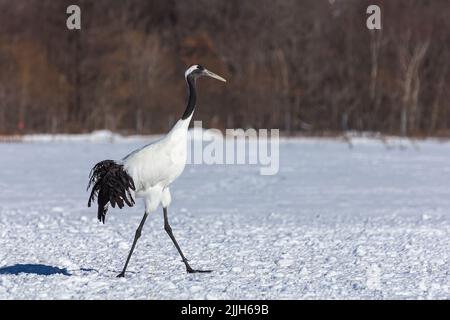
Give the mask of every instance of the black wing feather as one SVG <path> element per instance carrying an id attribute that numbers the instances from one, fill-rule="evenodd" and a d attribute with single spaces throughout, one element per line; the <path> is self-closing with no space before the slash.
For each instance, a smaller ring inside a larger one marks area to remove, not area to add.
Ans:
<path id="1" fill-rule="evenodd" d="M 92 188 L 88 202 L 88 208 L 97 197 L 98 211 L 98 220 L 104 223 L 109 204 L 114 208 L 118 206 L 121 210 L 125 204 L 132 207 L 135 203 L 130 190 L 135 190 L 135 185 L 133 180 L 129 174 L 124 170 L 123 165 L 119 164 L 112 160 L 105 160 L 96 164 L 92 169 L 89 176 L 89 181 L 87 189 Z"/>

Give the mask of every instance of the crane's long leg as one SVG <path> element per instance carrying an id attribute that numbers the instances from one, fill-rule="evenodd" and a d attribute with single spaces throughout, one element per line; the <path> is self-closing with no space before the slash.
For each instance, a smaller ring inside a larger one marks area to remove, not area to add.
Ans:
<path id="1" fill-rule="evenodd" d="M 144 225 L 147 218 L 148 214 L 146 211 L 141 221 L 139 226 L 136 231 L 134 240 L 130 251 L 123 269 L 122 272 L 116 277 L 124 277 L 130 259 L 136 245 L 138 239 L 140 238 L 142 229 Z"/>
<path id="2" fill-rule="evenodd" d="M 168 219 L 167 212 L 167 208 L 163 208 L 164 218 L 164 228 L 173 242 L 181 257 L 186 267 L 187 272 L 190 273 L 204 273 L 211 272 L 211 270 L 198 270 L 192 269 L 178 244 L 174 236 L 170 225 Z"/>

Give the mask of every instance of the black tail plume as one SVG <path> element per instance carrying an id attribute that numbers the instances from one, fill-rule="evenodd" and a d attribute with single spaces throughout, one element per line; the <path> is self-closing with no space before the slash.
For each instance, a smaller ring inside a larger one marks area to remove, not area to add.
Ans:
<path id="1" fill-rule="evenodd" d="M 92 202 L 94 202 L 97 196 L 98 210 L 98 220 L 105 223 L 105 218 L 108 208 L 109 202 L 114 209 L 116 203 L 121 210 L 124 206 L 124 203 L 131 207 L 133 206 L 135 202 L 133 198 L 130 190 L 135 190 L 134 182 L 130 175 L 124 170 L 123 165 L 119 164 L 112 160 L 105 160 L 96 164 L 90 172 L 89 179 L 88 190 L 92 185 L 92 191 L 89 198 L 88 207 L 90 207 Z"/>

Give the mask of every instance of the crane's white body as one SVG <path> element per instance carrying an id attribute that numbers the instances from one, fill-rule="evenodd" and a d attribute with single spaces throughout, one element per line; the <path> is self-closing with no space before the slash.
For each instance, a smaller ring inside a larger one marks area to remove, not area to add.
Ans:
<path id="1" fill-rule="evenodd" d="M 180 119 L 166 136 L 159 140 L 133 152 L 122 160 L 123 167 L 132 178 L 136 187 L 135 194 L 136 198 L 143 198 L 145 202 L 146 213 L 156 210 L 160 203 L 166 209 L 170 204 L 171 198 L 169 186 L 176 178 L 180 176 L 185 167 L 187 159 L 187 137 L 188 129 L 192 116 L 186 119 Z"/>

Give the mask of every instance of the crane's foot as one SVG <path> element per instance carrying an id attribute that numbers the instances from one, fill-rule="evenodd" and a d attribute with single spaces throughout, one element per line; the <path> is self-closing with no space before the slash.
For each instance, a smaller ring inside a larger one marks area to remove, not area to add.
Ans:
<path id="1" fill-rule="evenodd" d="M 210 273 L 213 271 L 211 270 L 197 270 L 190 268 L 192 267 L 187 267 L 186 269 L 187 273 Z"/>
<path id="2" fill-rule="evenodd" d="M 125 272 L 121 272 L 121 273 L 117 275 L 117 278 L 121 278 L 125 277 Z"/>

